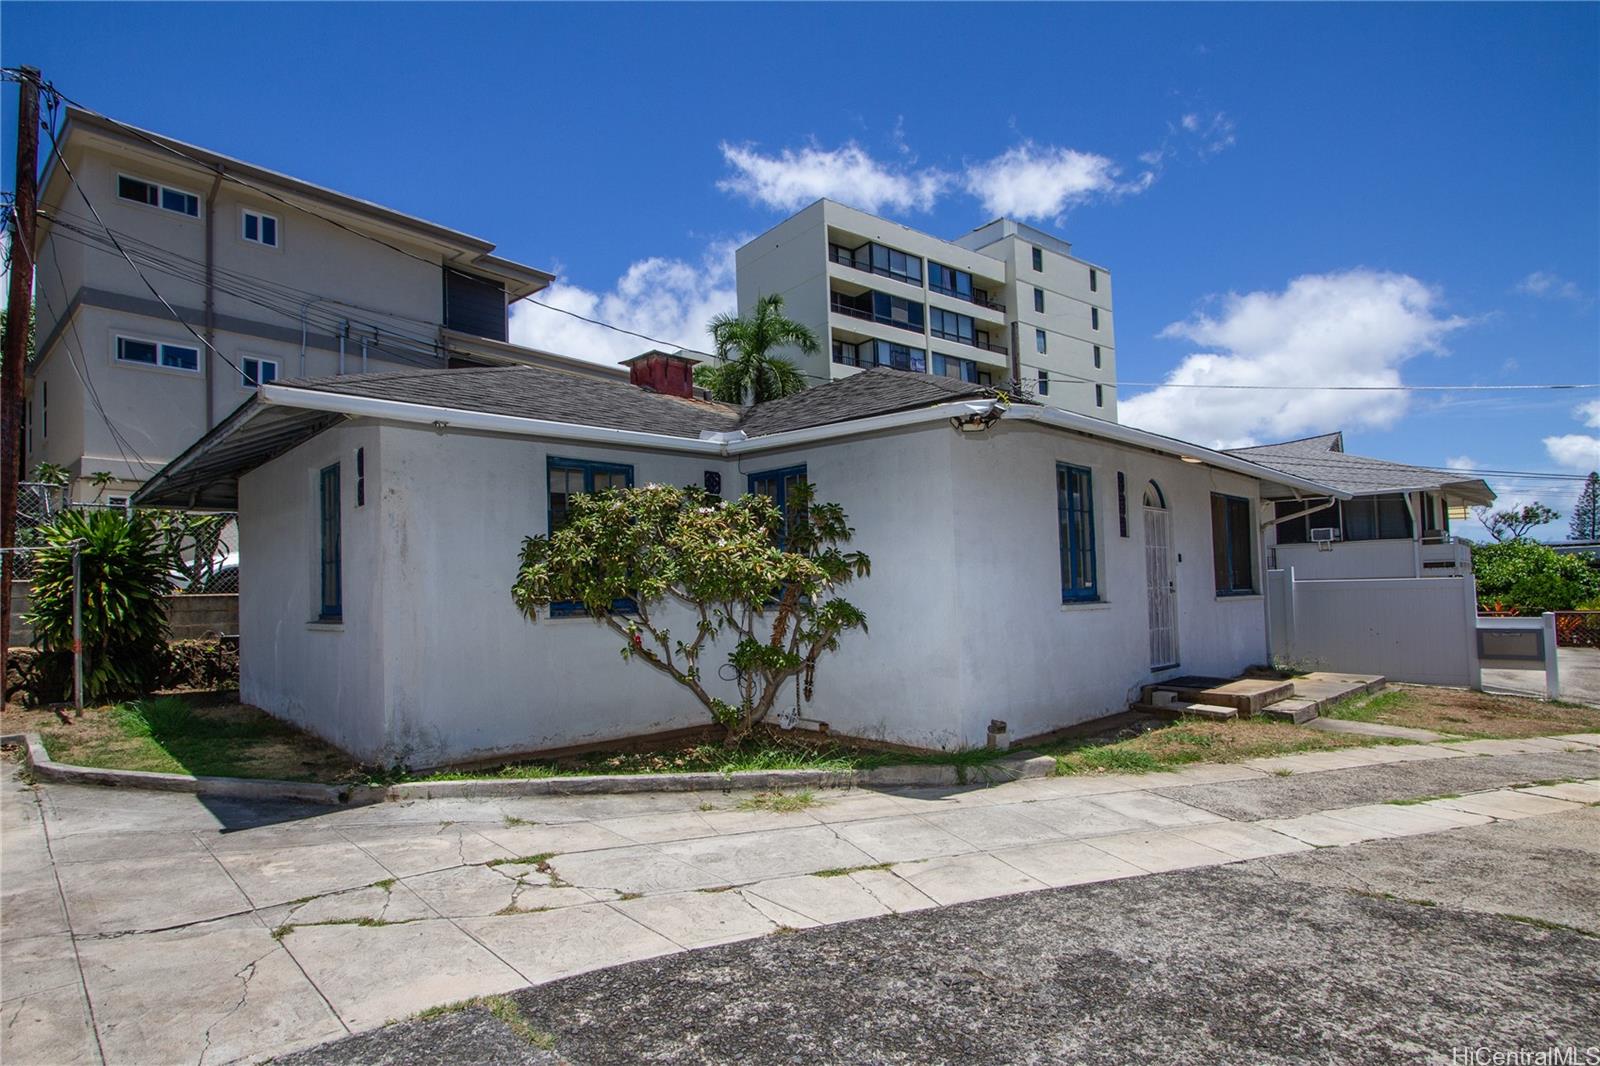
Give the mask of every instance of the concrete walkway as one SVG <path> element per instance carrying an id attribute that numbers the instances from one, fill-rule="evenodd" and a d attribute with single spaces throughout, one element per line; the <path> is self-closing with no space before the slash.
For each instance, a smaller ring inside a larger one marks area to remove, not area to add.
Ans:
<path id="1" fill-rule="evenodd" d="M 1151 775 L 1052 778 L 977 789 L 819 793 L 817 806 L 793 813 L 740 809 L 737 796 L 694 794 L 424 801 L 335 810 L 57 785 L 26 788 L 7 765 L 0 800 L 0 936 L 5 1060 L 19 1062 L 220 1062 L 258 1059 L 401 1018 L 432 1005 L 500 992 L 594 969 L 777 932 L 1013 894 L 1569 811 L 1600 800 L 1600 733 L 1559 738 L 1388 746 L 1272 758 Z M 1444 793 L 1464 795 L 1407 805 L 1382 802 Z M 1500 786 L 1551 779 L 1582 782 L 1515 789 Z"/>

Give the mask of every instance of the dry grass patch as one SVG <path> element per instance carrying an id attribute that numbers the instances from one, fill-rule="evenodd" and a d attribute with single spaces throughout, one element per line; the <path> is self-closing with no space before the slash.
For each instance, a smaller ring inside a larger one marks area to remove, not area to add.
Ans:
<path id="1" fill-rule="evenodd" d="M 1600 731 L 1600 711 L 1573 704 L 1424 686 L 1398 686 L 1368 697 L 1356 698 L 1322 710 L 1327 717 L 1431 730 L 1477 738 L 1514 738 Z"/>
<path id="2" fill-rule="evenodd" d="M 51 759 L 68 764 L 104 768 L 208 776 L 350 783 L 364 779 L 360 767 L 346 754 L 320 740 L 247 705 L 232 703 L 205 706 L 172 696 L 123 704 L 89 707 L 78 717 L 71 708 L 24 708 L 9 704 L 0 715 L 0 732 L 38 732 Z"/>
<path id="3" fill-rule="evenodd" d="M 1239 719 L 1224 721 L 1186 718 L 1167 725 L 1160 725 L 1136 737 L 1115 741 L 1080 740 L 1045 746 L 1042 750 L 1056 758 L 1058 774 L 1107 773 L 1143 773 L 1165 770 L 1195 762 L 1233 762 L 1252 758 L 1365 746 L 1381 741 L 1375 738 L 1321 732 L 1265 719 Z"/>

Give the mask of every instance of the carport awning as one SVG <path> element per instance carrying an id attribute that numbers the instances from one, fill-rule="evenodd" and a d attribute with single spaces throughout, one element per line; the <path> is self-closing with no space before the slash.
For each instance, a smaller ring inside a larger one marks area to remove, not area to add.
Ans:
<path id="1" fill-rule="evenodd" d="M 347 417 L 341 414 L 262 404 L 258 397 L 250 400 L 202 439 L 159 472 L 134 494 L 133 503 L 140 505 L 226 510 L 238 509 L 238 477 L 302 443 Z"/>

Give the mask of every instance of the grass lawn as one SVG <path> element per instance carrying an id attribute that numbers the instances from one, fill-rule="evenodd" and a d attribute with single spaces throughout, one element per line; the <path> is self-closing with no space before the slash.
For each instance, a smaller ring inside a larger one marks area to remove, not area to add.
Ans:
<path id="1" fill-rule="evenodd" d="M 1197 762 L 1232 762 L 1251 758 L 1363 746 L 1385 742 L 1377 738 L 1327 733 L 1261 718 L 1220 721 L 1185 717 L 1131 738 L 1111 741 L 1076 740 L 1041 746 L 1040 750 L 1055 757 L 1058 774 L 1113 773 L 1142 773 L 1166 770 Z"/>
<path id="2" fill-rule="evenodd" d="M 1347 700 L 1322 711 L 1327 717 L 1432 730 L 1474 738 L 1510 738 L 1600 731 L 1600 710 L 1569 703 L 1493 695 L 1478 692 L 1416 686 L 1397 686 L 1376 694 Z"/>
<path id="3" fill-rule="evenodd" d="M 365 775 L 350 757 L 322 741 L 248 706 L 238 704 L 196 705 L 182 697 L 168 696 L 124 704 L 86 708 L 80 718 L 70 709 L 6 707 L 0 717 L 0 732 L 37 732 L 52 760 L 74 765 L 206 776 L 224 776 L 349 784 L 363 779 Z"/>

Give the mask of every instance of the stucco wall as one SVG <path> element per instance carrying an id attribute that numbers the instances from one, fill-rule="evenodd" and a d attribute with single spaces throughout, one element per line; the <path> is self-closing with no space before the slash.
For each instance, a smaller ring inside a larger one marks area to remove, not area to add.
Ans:
<path id="1" fill-rule="evenodd" d="M 415 765 L 574 745 L 706 723 L 705 710 L 662 675 L 618 655 L 618 638 L 586 618 L 524 620 L 508 596 L 521 538 L 547 528 L 546 457 L 632 463 L 636 482 L 699 483 L 706 469 L 722 472 L 725 496 L 744 492 L 750 474 L 804 463 L 820 498 L 842 504 L 857 532 L 852 545 L 872 556 L 872 576 L 847 590 L 869 618 L 869 632 L 851 634 L 818 668 L 815 697 L 801 712 L 839 732 L 934 749 L 982 744 L 990 718 L 1005 719 L 1014 736 L 1037 734 L 1120 711 L 1150 674 L 1141 494 L 1150 477 L 1159 480 L 1174 515 L 1181 671 L 1224 674 L 1266 659 L 1265 618 L 1260 597 L 1218 598 L 1213 587 L 1209 521 L 1210 491 L 1254 497 L 1254 484 L 1245 478 L 1031 425 L 1002 424 L 984 435 L 958 435 L 943 424 L 726 461 L 357 422 L 324 435 L 245 478 L 240 493 L 245 560 L 241 622 L 245 697 L 368 758 L 399 757 Z M 1062 606 L 1054 474 L 1057 460 L 1093 470 L 1102 604 Z M 345 622 L 339 628 L 313 625 L 316 471 L 337 458 L 345 462 Z M 353 449 L 367 447 L 368 505 L 353 509 Z M 1126 472 L 1130 507 L 1129 538 L 1117 535 L 1116 471 Z M 724 656 L 713 650 L 703 660 L 711 675 Z"/>
<path id="2" fill-rule="evenodd" d="M 1002 422 L 985 434 L 955 436 L 950 476 L 957 486 L 955 595 L 964 632 L 960 652 L 964 733 L 980 741 L 991 717 L 1007 721 L 1013 736 L 1035 735 L 1123 711 L 1142 683 L 1176 674 L 1229 674 L 1266 659 L 1265 619 L 1260 596 L 1219 597 L 1215 591 L 1210 526 L 1210 494 L 1215 491 L 1255 499 L 1256 483 L 1242 477 L 1090 438 Z M 1147 482 L 1157 481 L 1172 513 L 1180 666 L 1156 675 L 1151 672 L 1142 496 Z M 1091 470 L 1100 603 L 1062 604 L 1055 473 L 1059 461 Z M 1125 474 L 1128 502 L 1128 537 L 1119 533 L 1116 472 Z"/>
<path id="3" fill-rule="evenodd" d="M 297 724 L 364 759 L 382 761 L 391 748 L 385 715 L 384 643 L 387 629 L 376 621 L 387 617 L 383 577 L 385 542 L 378 534 L 384 524 L 372 477 L 382 463 L 378 426 L 355 421 L 325 432 L 241 478 L 239 506 L 241 699 Z M 318 623 L 318 475 L 331 463 L 340 463 L 343 623 Z M 356 448 L 364 448 L 368 482 L 366 506 L 356 507 Z M 388 612 L 398 619 L 411 612 L 428 613 L 428 604 L 418 600 Z"/>

